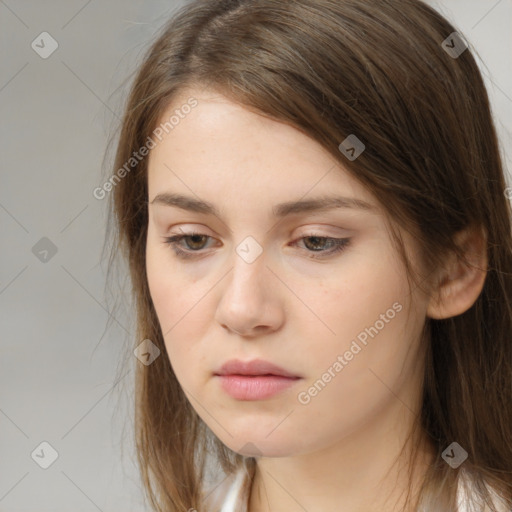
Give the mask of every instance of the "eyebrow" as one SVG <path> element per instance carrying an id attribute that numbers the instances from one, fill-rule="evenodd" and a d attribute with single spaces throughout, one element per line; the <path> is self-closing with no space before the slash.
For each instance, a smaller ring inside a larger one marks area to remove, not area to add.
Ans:
<path id="1" fill-rule="evenodd" d="M 359 199 L 339 196 L 323 196 L 310 199 L 291 201 L 278 204 L 272 208 L 275 217 L 280 218 L 293 214 L 309 212 L 314 212 L 325 211 L 333 209 L 355 209 L 373 212 L 376 212 L 377 207 L 365 201 Z M 161 204 L 167 206 L 176 207 L 188 211 L 221 217 L 219 210 L 212 203 L 175 193 L 159 193 L 149 204 Z"/>

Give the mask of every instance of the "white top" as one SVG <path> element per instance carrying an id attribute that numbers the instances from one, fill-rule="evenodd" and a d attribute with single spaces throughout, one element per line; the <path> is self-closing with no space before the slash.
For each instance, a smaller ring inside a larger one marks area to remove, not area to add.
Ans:
<path id="1" fill-rule="evenodd" d="M 234 474 L 229 476 L 215 491 L 209 499 L 210 507 L 217 512 L 239 512 L 236 507 L 241 500 L 242 489 L 246 476 L 245 468 L 240 468 L 240 470 Z M 472 512 L 477 509 L 470 509 L 466 493 L 461 478 L 457 492 L 457 512 Z M 512 507 L 507 505 L 497 494 L 491 487 L 490 489 L 491 495 L 493 496 L 495 505 L 499 512 L 512 512 Z M 478 512 L 486 512 L 490 510 L 486 507 L 484 511 Z"/>
<path id="2" fill-rule="evenodd" d="M 239 501 L 241 497 L 241 489 L 245 479 L 245 472 L 242 468 L 236 475 L 235 478 L 227 492 L 221 508 L 220 512 L 236 512 L 236 505 Z"/>

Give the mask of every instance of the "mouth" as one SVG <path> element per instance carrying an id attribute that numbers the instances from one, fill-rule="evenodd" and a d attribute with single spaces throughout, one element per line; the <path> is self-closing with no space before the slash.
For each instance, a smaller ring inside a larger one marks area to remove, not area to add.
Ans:
<path id="1" fill-rule="evenodd" d="M 273 396 L 292 386 L 303 377 L 294 374 L 278 366 L 266 361 L 260 360 L 253 360 L 248 362 L 244 362 L 239 360 L 230 360 L 214 373 L 214 377 L 219 380 L 222 388 L 229 395 L 238 400 L 262 400 Z"/>

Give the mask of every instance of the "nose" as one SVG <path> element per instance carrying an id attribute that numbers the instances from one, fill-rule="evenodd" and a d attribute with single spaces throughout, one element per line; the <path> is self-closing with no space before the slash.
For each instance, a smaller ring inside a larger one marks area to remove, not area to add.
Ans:
<path id="1" fill-rule="evenodd" d="M 233 269 L 224 280 L 224 284 L 220 291 L 221 295 L 216 311 L 216 320 L 223 328 L 245 337 L 253 337 L 278 330 L 284 322 L 284 311 L 282 299 L 279 294 L 279 281 L 268 267 L 264 252 L 254 261 L 249 263 L 235 253 L 233 259 Z"/>

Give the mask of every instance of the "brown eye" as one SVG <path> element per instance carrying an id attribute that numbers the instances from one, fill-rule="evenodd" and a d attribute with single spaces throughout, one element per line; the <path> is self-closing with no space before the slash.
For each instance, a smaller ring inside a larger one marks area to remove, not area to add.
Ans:
<path id="1" fill-rule="evenodd" d="M 346 238 L 342 239 L 329 237 L 319 236 L 314 234 L 310 234 L 299 239 L 299 241 L 304 241 L 305 250 L 309 253 L 307 257 L 314 259 L 326 258 L 344 250 L 348 246 L 350 239 Z"/>
<path id="2" fill-rule="evenodd" d="M 313 234 L 299 238 L 299 241 L 304 241 L 305 250 L 309 258 L 314 259 L 326 258 L 344 250 L 348 246 L 350 239 L 348 238 L 343 239 L 320 236 Z M 168 237 L 164 237 L 164 242 L 171 246 L 177 257 L 183 259 L 200 257 L 205 246 L 210 236 L 198 233 L 185 233 Z M 185 246 L 180 245 L 182 241 L 185 242 Z"/>
<path id="3" fill-rule="evenodd" d="M 199 252 L 204 248 L 206 241 L 211 237 L 207 235 L 198 233 L 186 233 L 169 237 L 164 237 L 164 243 L 170 245 L 177 257 L 184 259 L 191 258 L 202 253 Z M 181 240 L 185 241 L 186 247 L 180 246 Z"/>
<path id="4" fill-rule="evenodd" d="M 207 235 L 193 234 L 195 235 L 189 235 L 181 237 L 186 241 L 186 239 L 190 239 L 192 243 L 186 242 L 187 248 L 194 250 L 198 250 L 202 249 L 208 237 Z"/>
<path id="5" fill-rule="evenodd" d="M 323 247 L 324 249 L 326 245 L 325 242 L 330 239 L 328 239 L 324 237 L 311 236 L 305 237 L 302 239 L 306 241 L 309 240 L 313 242 L 307 243 L 305 241 L 304 245 L 310 250 L 317 251 L 322 250 Z"/>

